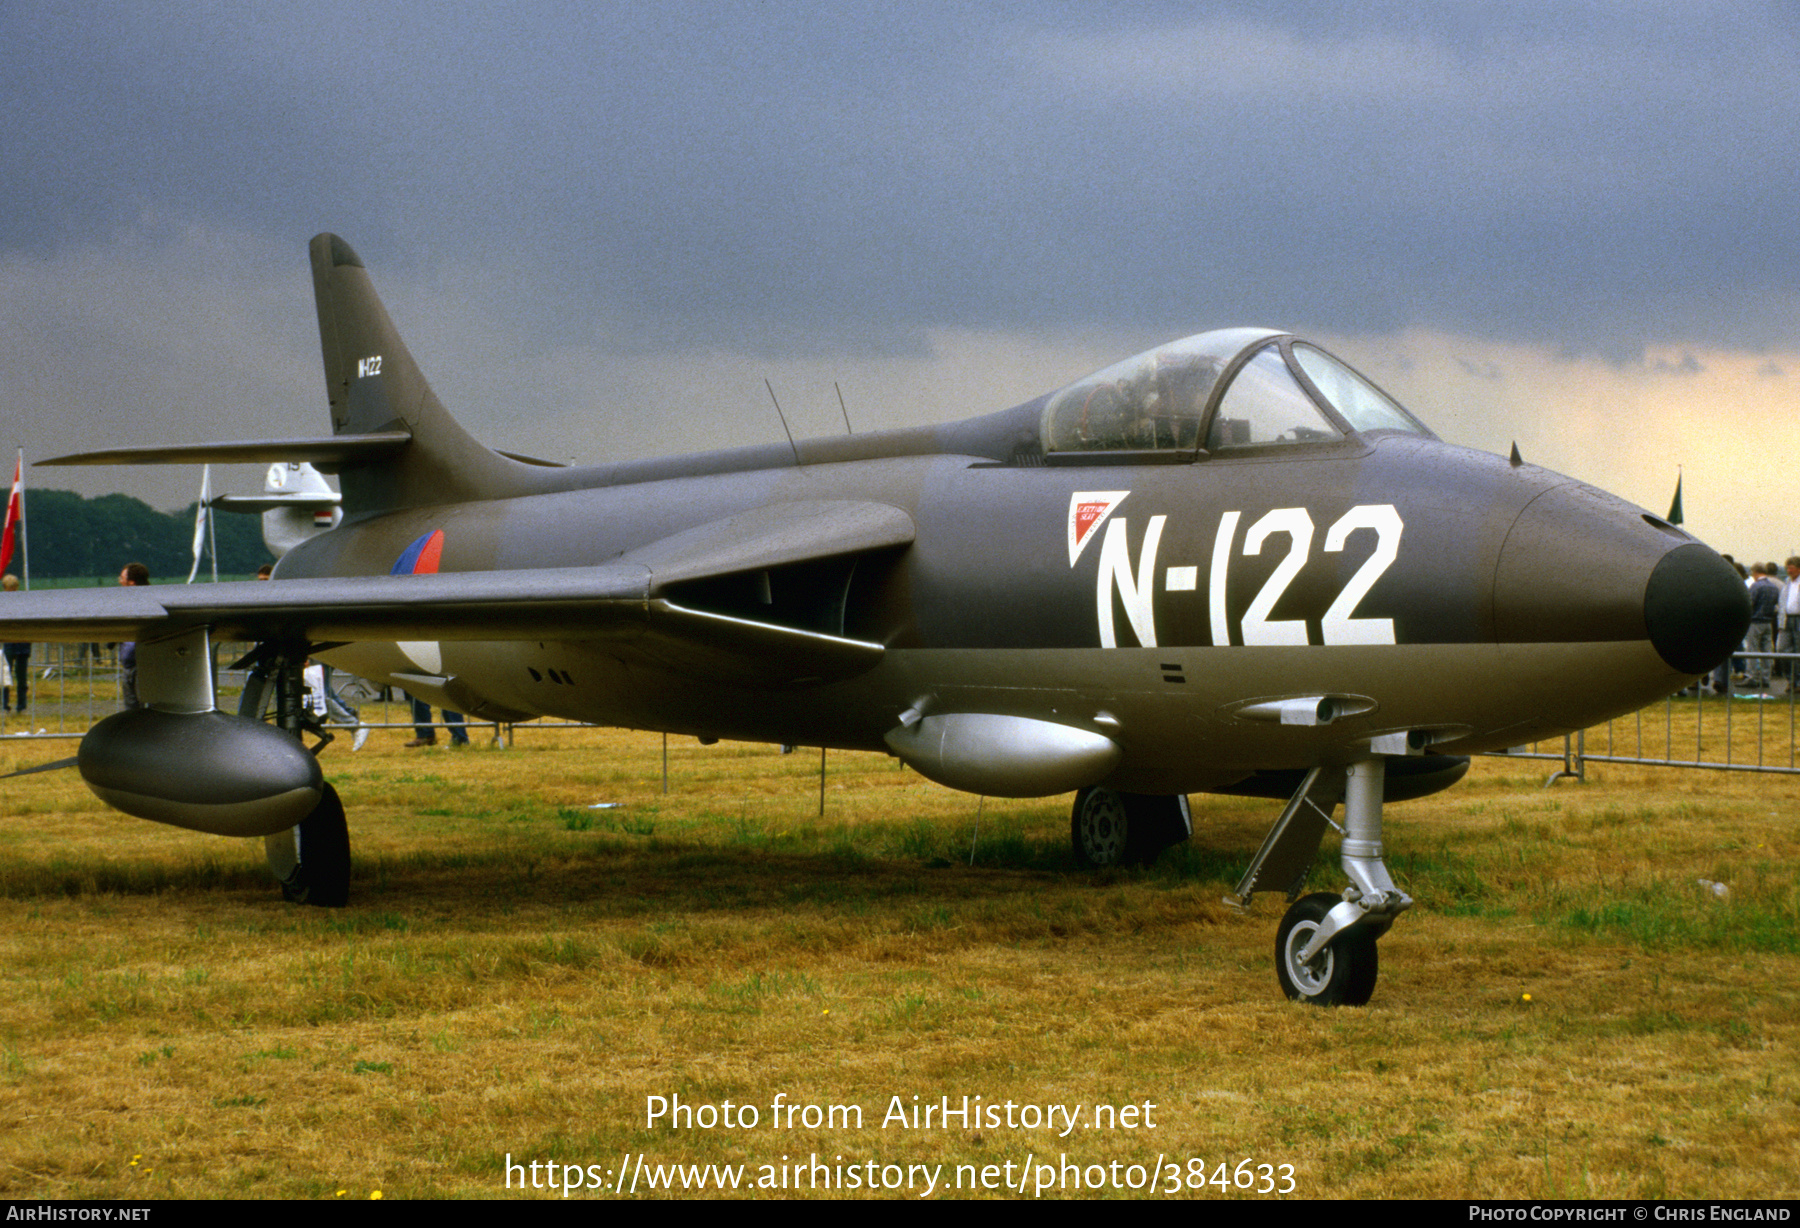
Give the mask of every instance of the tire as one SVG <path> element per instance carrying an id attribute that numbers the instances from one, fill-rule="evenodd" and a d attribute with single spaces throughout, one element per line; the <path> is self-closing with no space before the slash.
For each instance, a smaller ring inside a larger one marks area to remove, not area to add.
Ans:
<path id="1" fill-rule="evenodd" d="M 1167 848 L 1188 838 L 1188 823 L 1185 813 L 1185 798 L 1179 795 L 1162 796 L 1126 793 L 1102 787 L 1090 787 L 1077 792 L 1071 811 L 1071 843 L 1077 864 L 1089 868 L 1108 868 L 1150 864 Z"/>
<path id="2" fill-rule="evenodd" d="M 1186 795 L 1147 795 L 1126 793 L 1124 797 L 1131 839 L 1144 865 L 1152 864 L 1166 849 L 1188 840 L 1192 832 Z"/>
<path id="3" fill-rule="evenodd" d="M 1371 999 L 1378 975 L 1378 951 L 1376 938 L 1361 924 L 1340 932 L 1309 964 L 1300 964 L 1296 955 L 1314 935 L 1331 909 L 1341 902 L 1341 896 L 1329 893 L 1317 893 L 1302 898 L 1289 908 L 1278 929 L 1275 949 L 1276 971 L 1283 991 L 1288 998 L 1323 1006 L 1362 1006 Z"/>
<path id="4" fill-rule="evenodd" d="M 1071 817 L 1071 838 L 1074 855 L 1079 866 L 1101 869 L 1132 865 L 1132 848 L 1129 816 L 1123 795 L 1113 790 L 1099 787 L 1090 787 L 1078 791 L 1073 802 Z"/>
<path id="5" fill-rule="evenodd" d="M 290 902 L 323 907 L 343 908 L 348 902 L 350 870 L 350 849 L 345 812 L 338 794 L 330 783 L 325 783 L 323 798 L 295 830 L 295 867 L 281 882 L 282 897 Z"/>

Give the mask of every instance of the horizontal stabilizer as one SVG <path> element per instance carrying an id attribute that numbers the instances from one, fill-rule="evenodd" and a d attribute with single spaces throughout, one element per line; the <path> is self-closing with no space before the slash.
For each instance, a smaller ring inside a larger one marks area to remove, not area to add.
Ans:
<path id="1" fill-rule="evenodd" d="M 257 441 L 236 441 L 187 445 L 141 446 L 73 454 L 34 462 L 36 466 L 198 464 L 310 462 L 326 473 L 345 466 L 369 463 L 397 456 L 413 439 L 409 431 L 388 431 L 379 433 Z"/>
<path id="2" fill-rule="evenodd" d="M 280 492 L 254 496 L 222 495 L 209 500 L 208 506 L 223 512 L 254 514 L 280 509 L 324 510 L 339 507 L 342 496 L 334 491 L 312 492 L 305 490 L 286 493 Z"/>

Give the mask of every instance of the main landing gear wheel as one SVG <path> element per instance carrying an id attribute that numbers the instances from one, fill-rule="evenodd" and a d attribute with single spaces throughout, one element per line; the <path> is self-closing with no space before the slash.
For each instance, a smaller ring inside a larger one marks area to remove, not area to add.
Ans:
<path id="1" fill-rule="evenodd" d="M 1316 893 L 1301 898 L 1289 908 L 1278 929 L 1275 954 L 1278 978 L 1287 998 L 1325 1006 L 1361 1006 L 1371 999 L 1378 975 L 1378 952 L 1376 938 L 1362 925 L 1354 925 L 1340 932 L 1308 962 L 1301 962 L 1299 954 L 1317 932 L 1329 911 L 1343 900 L 1341 896 L 1329 893 Z"/>
<path id="2" fill-rule="evenodd" d="M 1079 791 L 1075 796 L 1071 817 L 1071 836 L 1074 854 L 1079 865 L 1103 869 L 1128 864 L 1130 845 L 1129 822 L 1122 795 L 1110 789 L 1091 787 Z"/>
<path id="3" fill-rule="evenodd" d="M 348 901 L 351 858 L 345 811 L 336 790 L 328 781 L 315 808 L 296 826 L 265 837 L 265 857 L 287 901 L 324 907 L 344 907 Z M 261 721 L 272 706 L 274 722 L 304 744 L 305 731 L 324 738 L 312 751 L 315 755 L 329 738 L 304 708 L 302 667 L 309 650 L 304 642 L 269 641 L 259 644 L 232 668 L 250 668 L 239 704 L 239 715 Z"/>
<path id="4" fill-rule="evenodd" d="M 281 881 L 282 896 L 290 902 L 324 907 L 343 908 L 348 902 L 351 857 L 345 812 L 335 788 L 327 782 L 320 802 L 297 827 L 265 838 L 266 855 Z"/>
<path id="5" fill-rule="evenodd" d="M 1150 864 L 1165 849 L 1189 837 L 1189 825 L 1185 811 L 1185 797 L 1132 794 L 1101 787 L 1090 787 L 1076 793 L 1071 815 L 1071 841 L 1078 865 L 1100 868 Z"/>

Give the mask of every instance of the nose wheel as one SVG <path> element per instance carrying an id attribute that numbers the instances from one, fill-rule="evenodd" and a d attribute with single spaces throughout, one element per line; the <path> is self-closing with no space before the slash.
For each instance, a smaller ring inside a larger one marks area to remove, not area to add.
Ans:
<path id="1" fill-rule="evenodd" d="M 1317 893 L 1302 898 L 1289 908 L 1278 929 L 1275 954 L 1278 979 L 1287 998 L 1325 1006 L 1361 1006 L 1371 1000 L 1378 974 L 1378 949 L 1375 935 L 1359 924 L 1340 932 L 1308 959 L 1302 955 L 1321 928 L 1329 912 L 1342 902 L 1340 895 Z"/>

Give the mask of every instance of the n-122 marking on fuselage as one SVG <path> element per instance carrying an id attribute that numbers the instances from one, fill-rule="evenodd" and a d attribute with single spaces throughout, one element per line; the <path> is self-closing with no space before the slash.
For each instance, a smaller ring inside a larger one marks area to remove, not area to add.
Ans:
<path id="1" fill-rule="evenodd" d="M 1108 515 L 1129 492 L 1105 492 L 1106 511 L 1092 520 L 1105 519 L 1096 584 L 1096 608 L 1100 646 L 1117 647 L 1115 596 L 1139 645 L 1152 648 L 1158 645 L 1153 600 L 1157 553 L 1168 516 L 1151 515 L 1133 568 L 1129 545 L 1129 517 Z M 1362 529 L 1376 533 L 1375 548 L 1321 616 L 1321 636 L 1325 645 L 1390 645 L 1396 642 L 1392 618 L 1354 618 L 1357 606 L 1397 558 L 1404 524 L 1394 504 L 1354 505 L 1327 528 L 1322 552 L 1341 553 L 1352 534 Z M 1275 534 L 1287 535 L 1289 548 L 1242 615 L 1240 643 L 1245 646 L 1303 646 L 1309 643 L 1305 619 L 1271 619 L 1270 614 L 1309 559 L 1316 528 L 1307 508 L 1274 508 L 1255 521 L 1242 536 L 1243 556 L 1261 556 L 1265 542 Z M 1233 509 L 1220 515 L 1207 580 L 1211 644 L 1231 645 L 1227 601 L 1230 565 L 1242 513 Z M 1166 592 L 1198 591 L 1198 566 L 1168 566 L 1164 579 Z M 1072 499 L 1071 526 L 1075 524 L 1077 500 L 1088 499 L 1082 510 L 1091 507 L 1096 495 L 1091 491 Z M 1071 566 L 1086 540 L 1071 533 Z"/>

